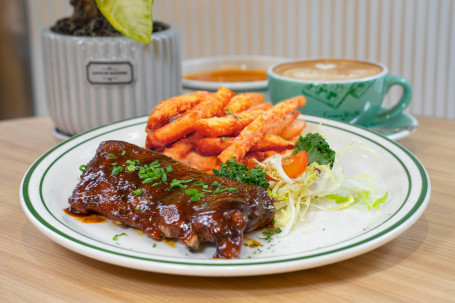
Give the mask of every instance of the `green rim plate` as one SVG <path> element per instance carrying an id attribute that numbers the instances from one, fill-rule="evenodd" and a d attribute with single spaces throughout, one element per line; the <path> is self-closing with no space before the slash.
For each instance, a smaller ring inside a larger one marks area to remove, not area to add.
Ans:
<path id="1" fill-rule="evenodd" d="M 275 237 L 271 242 L 264 241 L 259 231 L 245 236 L 258 241 L 263 245 L 255 248 L 243 247 L 241 257 L 234 260 L 212 259 L 214 248 L 209 246 L 194 254 L 181 244 L 171 245 L 142 236 L 135 230 L 114 225 L 113 223 L 85 224 L 64 213 L 63 209 L 68 207 L 67 200 L 78 181 L 80 165 L 90 160 L 100 142 L 107 140 L 122 140 L 141 145 L 145 139 L 144 128 L 148 117 L 129 119 L 97 128 L 73 137 L 52 148 L 33 163 L 23 178 L 20 193 L 23 210 L 34 225 L 52 240 L 74 251 L 98 260 L 135 269 L 165 273 L 200 276 L 237 276 L 260 275 L 295 271 L 337 262 L 365 253 L 390 241 L 410 227 L 423 213 L 428 203 L 431 190 L 429 178 L 423 166 L 415 156 L 396 142 L 363 128 L 327 119 L 305 116 L 300 116 L 309 123 L 304 132 L 317 130 L 325 135 L 332 148 L 339 151 L 351 143 L 374 149 L 380 158 L 362 148 L 351 148 L 340 155 L 343 167 L 347 175 L 370 174 L 376 182 L 378 196 L 389 191 L 389 200 L 378 210 L 368 210 L 361 204 L 342 211 L 334 212 L 311 210 L 292 232 L 284 238 Z M 121 233 L 128 234 L 115 240 L 113 236 Z"/>

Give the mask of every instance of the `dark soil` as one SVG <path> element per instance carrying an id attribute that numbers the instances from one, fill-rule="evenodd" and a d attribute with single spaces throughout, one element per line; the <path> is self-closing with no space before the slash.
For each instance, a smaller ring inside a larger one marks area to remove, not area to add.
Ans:
<path id="1" fill-rule="evenodd" d="M 58 20 L 50 29 L 54 32 L 60 34 L 76 36 L 121 36 L 122 34 L 112 27 L 106 18 L 101 13 L 98 9 L 94 0 L 71 0 L 70 3 L 74 8 L 74 12 L 72 16 Z M 157 21 L 153 23 L 153 33 L 167 29 L 169 26 L 163 23 Z"/>

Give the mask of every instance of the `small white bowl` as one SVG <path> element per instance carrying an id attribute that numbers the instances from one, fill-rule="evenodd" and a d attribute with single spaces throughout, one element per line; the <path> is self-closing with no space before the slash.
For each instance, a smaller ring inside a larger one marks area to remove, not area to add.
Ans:
<path id="1" fill-rule="evenodd" d="M 227 56 L 205 57 L 187 60 L 183 61 L 182 70 L 183 75 L 191 74 L 199 72 L 217 70 L 237 69 L 248 70 L 267 70 L 268 67 L 284 60 L 284 58 L 264 56 L 259 56 L 242 55 L 238 56 Z M 221 86 L 225 87 L 235 92 L 256 92 L 267 93 L 268 85 L 268 80 L 259 81 L 237 82 L 214 82 L 190 80 L 183 78 L 182 81 L 184 92 L 188 92 L 200 90 L 215 91 Z"/>

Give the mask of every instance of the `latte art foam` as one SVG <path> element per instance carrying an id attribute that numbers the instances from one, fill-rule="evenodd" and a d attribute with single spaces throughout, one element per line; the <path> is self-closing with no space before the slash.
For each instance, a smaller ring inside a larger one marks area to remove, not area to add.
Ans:
<path id="1" fill-rule="evenodd" d="M 337 59 L 322 59 L 320 60 L 314 60 L 286 63 L 278 66 L 274 68 L 274 72 L 285 77 L 303 80 L 320 81 L 335 81 L 366 78 L 381 73 L 383 69 L 379 66 L 374 64 L 355 60 Z"/>

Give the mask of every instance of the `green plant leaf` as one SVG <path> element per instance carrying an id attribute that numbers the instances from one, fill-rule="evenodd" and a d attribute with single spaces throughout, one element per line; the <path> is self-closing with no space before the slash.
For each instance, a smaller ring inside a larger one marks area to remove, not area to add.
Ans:
<path id="1" fill-rule="evenodd" d="M 100 11 L 113 27 L 127 37 L 143 43 L 150 43 L 153 30 L 152 9 L 154 0 L 95 0 Z"/>

